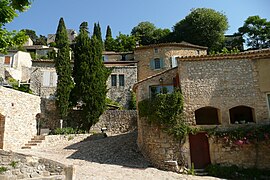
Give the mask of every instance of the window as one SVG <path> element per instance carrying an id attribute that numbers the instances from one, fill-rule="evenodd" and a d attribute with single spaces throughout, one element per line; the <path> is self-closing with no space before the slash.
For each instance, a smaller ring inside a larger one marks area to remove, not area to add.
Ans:
<path id="1" fill-rule="evenodd" d="M 125 82 L 124 81 L 124 75 L 119 75 L 119 86 L 124 86 Z"/>
<path id="2" fill-rule="evenodd" d="M 154 53 L 158 53 L 158 48 L 154 48 Z"/>
<path id="3" fill-rule="evenodd" d="M 169 94 L 173 92 L 174 90 L 174 89 L 173 85 L 158 85 L 156 86 L 150 86 L 150 97 L 155 97 L 155 95 L 160 94 Z"/>
<path id="4" fill-rule="evenodd" d="M 48 87 L 56 87 L 57 85 L 57 78 L 58 80 L 57 74 L 56 72 L 44 71 L 43 74 L 43 86 Z"/>
<path id="5" fill-rule="evenodd" d="M 230 120 L 231 124 L 240 124 L 238 123 L 244 124 L 250 122 L 255 122 L 253 117 L 254 109 L 250 107 L 246 106 L 236 106 L 238 107 L 234 107 L 229 110 L 230 116 Z"/>
<path id="6" fill-rule="evenodd" d="M 111 75 L 111 86 L 117 86 L 117 76 L 115 75 Z"/>
<path id="7" fill-rule="evenodd" d="M 204 108 L 197 109 L 195 112 L 195 116 L 196 124 L 199 125 L 218 125 L 219 123 L 219 118 L 218 113 L 219 115 L 219 110 L 217 108 L 211 107 L 202 107 Z"/>
<path id="8" fill-rule="evenodd" d="M 123 55 L 122 56 L 121 60 L 124 61 L 126 60 L 126 55 L 125 54 Z"/>
<path id="9" fill-rule="evenodd" d="M 108 56 L 107 55 L 103 55 L 102 58 L 103 63 L 104 62 L 108 62 Z"/>
<path id="10" fill-rule="evenodd" d="M 5 56 L 4 64 L 9 65 L 10 65 L 10 63 L 11 57 L 9 56 Z"/>
<path id="11" fill-rule="evenodd" d="M 163 64 L 163 60 L 159 58 L 157 58 L 150 61 L 150 68 L 153 69 L 162 69 L 164 65 Z"/>

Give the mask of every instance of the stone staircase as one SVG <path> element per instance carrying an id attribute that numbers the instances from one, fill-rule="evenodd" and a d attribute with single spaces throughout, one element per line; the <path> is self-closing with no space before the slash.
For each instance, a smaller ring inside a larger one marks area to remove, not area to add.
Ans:
<path id="1" fill-rule="evenodd" d="M 40 135 L 38 136 L 33 136 L 35 137 L 31 138 L 31 141 L 28 141 L 28 143 L 24 145 L 21 149 L 32 149 L 30 148 L 34 147 L 43 142 L 44 139 L 45 141 L 45 136 Z"/>

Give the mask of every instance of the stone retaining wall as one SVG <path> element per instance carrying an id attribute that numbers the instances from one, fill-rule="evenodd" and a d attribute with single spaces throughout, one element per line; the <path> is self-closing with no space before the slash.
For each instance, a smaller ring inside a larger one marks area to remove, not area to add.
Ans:
<path id="1" fill-rule="evenodd" d="M 70 144 L 70 140 L 71 141 L 75 143 L 76 143 L 83 140 L 89 136 L 91 135 L 89 134 L 71 134 L 67 135 L 49 135 L 45 136 L 45 140 L 43 140 L 41 144 L 37 144 L 39 145 L 31 148 L 43 148 L 50 147 L 58 145 L 61 145 Z"/>
<path id="2" fill-rule="evenodd" d="M 261 169 L 270 169 L 270 156 L 269 152 L 270 146 L 270 142 L 263 142 L 256 144 L 258 145 L 252 144 L 245 144 L 241 146 L 237 145 L 233 145 L 229 146 L 228 145 L 221 142 L 217 142 L 212 138 L 209 139 L 210 151 L 211 161 L 213 164 L 232 165 L 236 165 L 240 167 L 249 168 L 253 168 L 255 167 Z"/>
<path id="3" fill-rule="evenodd" d="M 178 172 L 181 171 L 181 167 L 188 166 L 189 159 L 189 144 L 187 141 L 183 144 L 182 144 L 171 136 L 166 133 L 159 127 L 155 125 L 147 123 L 144 118 L 140 118 L 138 125 L 139 134 L 137 143 L 138 143 L 139 148 L 144 156 L 156 167 L 161 169 L 174 171 Z"/>
<path id="4" fill-rule="evenodd" d="M 133 130 L 137 129 L 137 112 L 134 110 L 106 110 L 108 111 L 104 112 L 100 119 L 98 123 L 92 127 L 90 131 L 95 132 L 101 132 L 101 128 L 107 128 L 107 132 L 114 134 L 119 134 L 133 131 Z"/>
<path id="5" fill-rule="evenodd" d="M 6 167 L 8 171 L 2 172 L 4 173 L 0 174 L 0 179 L 5 179 L 9 180 L 22 179 L 44 179 L 48 178 L 52 180 L 52 179 L 63 180 L 72 180 L 73 178 L 73 167 L 68 167 L 60 163 L 50 160 L 42 158 L 31 156 L 0 150 L 0 167 Z"/>
<path id="6" fill-rule="evenodd" d="M 3 149 L 8 150 L 12 150 L 20 148 L 26 143 L 34 136 L 37 134 L 36 119 L 37 114 L 40 113 L 40 97 L 8 88 L 0 87 L 0 113 L 3 117 L 5 122 L 3 126 L 4 132 L 0 138 L 3 138 Z"/>
<path id="7" fill-rule="evenodd" d="M 152 124 L 147 123 L 144 118 L 140 118 L 138 124 L 138 144 L 139 148 L 144 156 L 156 167 L 161 169 L 174 171 L 179 172 L 183 171 L 183 167 L 191 168 L 191 159 L 189 139 L 188 136 L 183 144 L 182 144 L 173 137 L 164 132 L 160 127 Z M 212 137 L 208 139 L 209 143 L 209 147 L 210 159 L 212 164 L 218 164 L 230 166 L 235 165 L 239 167 L 246 168 L 270 169 L 270 156 L 269 152 L 270 146 L 270 141 L 260 142 L 257 144 L 245 144 L 241 146 L 233 144 L 229 146 L 229 145 L 221 141 L 217 141 Z"/>

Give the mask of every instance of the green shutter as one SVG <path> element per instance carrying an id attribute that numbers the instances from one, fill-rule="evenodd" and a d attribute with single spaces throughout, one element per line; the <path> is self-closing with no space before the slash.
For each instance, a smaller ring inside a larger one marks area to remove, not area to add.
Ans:
<path id="1" fill-rule="evenodd" d="M 163 59 L 160 59 L 160 65 L 161 69 L 164 68 L 164 63 Z"/>
<path id="2" fill-rule="evenodd" d="M 153 58 L 151 61 L 150 59 L 150 69 L 155 69 L 155 63 Z"/>

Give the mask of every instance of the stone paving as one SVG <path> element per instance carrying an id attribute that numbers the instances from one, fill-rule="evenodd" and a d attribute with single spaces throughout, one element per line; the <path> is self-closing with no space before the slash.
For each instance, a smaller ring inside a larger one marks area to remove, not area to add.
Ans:
<path id="1" fill-rule="evenodd" d="M 68 165 L 74 165 L 75 167 L 76 180 L 123 180 L 127 179 L 132 180 L 175 180 L 173 179 L 181 180 L 202 180 L 208 179 L 212 180 L 220 178 L 185 175 L 159 170 L 151 166 L 143 157 L 138 150 L 136 143 L 137 133 L 131 133 L 108 137 L 104 138 L 99 135 L 93 135 L 81 142 L 68 141 L 67 143 L 63 143 L 44 149 L 17 150 L 21 153 L 28 154 L 53 160 Z"/>

